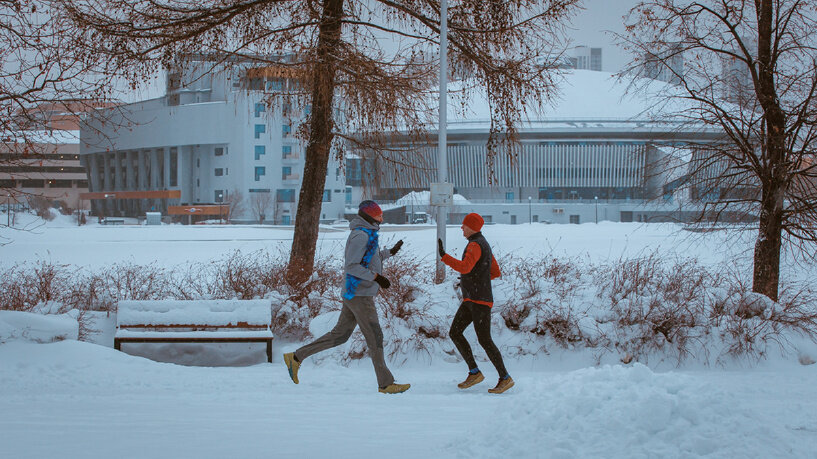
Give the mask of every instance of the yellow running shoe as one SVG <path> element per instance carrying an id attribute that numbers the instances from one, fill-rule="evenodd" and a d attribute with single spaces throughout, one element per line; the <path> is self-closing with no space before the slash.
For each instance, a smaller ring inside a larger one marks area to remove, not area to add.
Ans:
<path id="1" fill-rule="evenodd" d="M 467 379 L 457 385 L 461 389 L 466 389 L 471 387 L 483 381 L 485 376 L 480 372 L 475 373 L 477 374 L 468 374 Z"/>
<path id="2" fill-rule="evenodd" d="M 514 386 L 514 380 L 509 376 L 505 379 L 499 379 L 497 386 L 492 389 L 487 390 L 490 393 L 497 394 L 501 394 L 509 389 Z"/>
<path id="3" fill-rule="evenodd" d="M 410 388 L 410 384 L 400 384 L 394 383 L 387 386 L 378 389 L 379 393 L 393 394 L 402 393 L 406 391 Z"/>
<path id="4" fill-rule="evenodd" d="M 300 362 L 295 359 L 294 353 L 283 353 L 284 362 L 286 365 L 290 376 L 292 380 L 295 384 L 299 384 L 298 375 L 298 371 L 300 366 Z"/>

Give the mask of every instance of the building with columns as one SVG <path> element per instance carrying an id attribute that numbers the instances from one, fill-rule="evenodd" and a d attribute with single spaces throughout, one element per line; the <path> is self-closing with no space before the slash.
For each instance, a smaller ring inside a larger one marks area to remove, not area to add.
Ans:
<path id="1" fill-rule="evenodd" d="M 462 112 L 457 104 L 449 104 L 447 135 L 447 180 L 463 199 L 449 209 L 448 222 L 459 222 L 468 212 L 479 212 L 489 221 L 497 223 L 579 223 L 599 221 L 690 221 L 703 211 L 703 202 L 694 202 L 695 190 L 689 190 L 689 165 L 697 146 L 723 141 L 723 134 L 711 128 L 669 115 L 661 110 L 672 109 L 660 94 L 673 87 L 661 81 L 647 81 L 645 93 L 627 93 L 627 83 L 608 73 L 586 70 L 570 70 L 559 81 L 559 92 L 549 105 L 525 111 L 518 130 L 518 143 L 513 151 L 501 151 L 489 161 L 487 148 L 490 126 L 490 107 L 477 94 Z M 350 204 L 368 198 L 389 202 L 405 201 L 402 197 L 429 189 L 430 184 L 437 181 L 437 135 L 431 135 L 430 141 L 399 137 L 385 154 L 374 155 L 364 150 L 356 150 L 347 156 L 347 185 L 352 188 Z M 414 202 L 413 210 L 405 210 L 411 222 L 411 212 L 433 213 L 426 202 Z"/>
<path id="2" fill-rule="evenodd" d="M 184 65 L 168 71 L 166 93 L 163 97 L 96 111 L 86 117 L 80 129 L 80 157 L 88 175 L 89 196 L 95 215 L 118 216 L 140 216 L 150 210 L 189 218 L 181 221 L 226 217 L 235 222 L 268 222 L 285 225 L 294 223 L 304 162 L 305 144 L 294 134 L 309 114 L 309 105 L 299 101 L 301 76 L 287 66 L 288 56 L 269 58 L 264 65 L 236 60 L 218 66 L 204 55 L 187 58 Z M 323 220 L 331 221 L 343 217 L 345 179 L 338 164 L 329 163 L 321 215 Z"/>

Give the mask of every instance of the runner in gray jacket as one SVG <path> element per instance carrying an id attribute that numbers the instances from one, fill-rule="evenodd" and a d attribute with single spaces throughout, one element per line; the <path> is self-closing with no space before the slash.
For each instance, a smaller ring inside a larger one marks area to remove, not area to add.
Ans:
<path id="1" fill-rule="evenodd" d="M 383 347 L 383 335 L 378 319 L 374 298 L 380 288 L 389 288 L 391 282 L 382 275 L 382 264 L 384 260 L 397 253 L 402 245 L 402 239 L 389 249 L 379 249 L 379 225 L 383 220 L 381 208 L 373 201 L 364 201 L 360 203 L 358 215 L 350 222 L 350 232 L 345 249 L 344 282 L 342 289 L 343 306 L 337 323 L 332 330 L 314 341 L 291 353 L 284 354 L 284 361 L 294 383 L 298 384 L 298 370 L 302 361 L 315 353 L 341 345 L 349 339 L 356 326 L 360 326 L 365 339 L 378 381 L 379 393 L 399 393 L 407 391 L 410 384 L 395 384 L 393 376 L 386 365 Z"/>

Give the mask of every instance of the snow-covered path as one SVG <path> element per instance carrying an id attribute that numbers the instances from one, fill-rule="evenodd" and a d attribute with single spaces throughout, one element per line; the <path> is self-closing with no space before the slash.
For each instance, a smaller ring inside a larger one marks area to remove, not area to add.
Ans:
<path id="1" fill-rule="evenodd" d="M 502 397 L 486 394 L 495 376 L 486 368 L 486 382 L 464 392 L 454 386 L 464 376 L 461 364 L 413 362 L 393 369 L 398 380 L 414 385 L 406 394 L 388 396 L 376 393 L 373 373 L 367 359 L 346 368 L 324 361 L 320 366 L 307 361 L 301 371 L 301 385 L 292 385 L 281 362 L 234 368 L 188 367 L 150 361 L 85 342 L 67 341 L 50 344 L 10 342 L 0 346 L 0 457 L 391 457 L 755 457 L 813 457 L 817 448 L 817 401 L 812 388 L 817 387 L 817 368 L 779 361 L 774 368 L 655 372 L 643 366 L 607 366 L 562 372 L 518 368 L 512 372 L 518 385 Z"/>

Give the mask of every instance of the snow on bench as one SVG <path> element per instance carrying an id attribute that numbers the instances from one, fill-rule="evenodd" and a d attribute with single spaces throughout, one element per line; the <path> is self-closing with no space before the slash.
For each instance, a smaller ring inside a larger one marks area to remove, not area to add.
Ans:
<path id="1" fill-rule="evenodd" d="M 154 342 L 265 342 L 268 361 L 272 362 L 272 345 L 273 335 L 270 329 L 271 315 L 270 301 L 266 300 L 160 300 L 158 301 L 122 301 L 118 302 L 117 329 L 114 339 L 114 348 L 119 351 L 123 342 L 139 343 Z"/>

